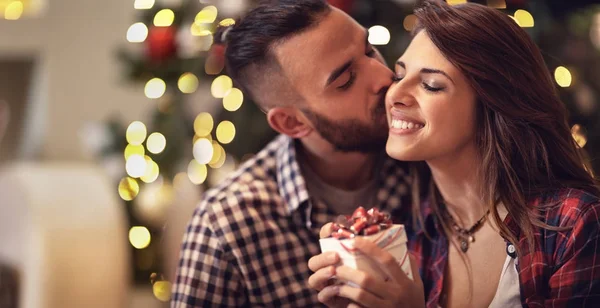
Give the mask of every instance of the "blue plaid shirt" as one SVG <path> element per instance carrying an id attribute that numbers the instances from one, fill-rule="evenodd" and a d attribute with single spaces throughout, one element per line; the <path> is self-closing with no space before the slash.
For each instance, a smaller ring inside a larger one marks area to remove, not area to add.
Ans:
<path id="1" fill-rule="evenodd" d="M 171 307 L 243 307 L 247 306 L 292 307 L 322 306 L 317 299 L 317 292 L 309 288 L 307 282 L 310 272 L 307 264 L 310 257 L 320 253 L 318 241 L 320 226 L 334 219 L 335 215 L 323 202 L 310 197 L 300 170 L 293 140 L 285 136 L 279 136 L 219 186 L 207 192 L 194 213 L 183 240 L 176 280 L 173 287 Z M 378 181 L 377 204 L 364 206 L 376 206 L 391 213 L 393 217 L 400 217 L 401 204 L 405 213 L 410 210 L 409 194 L 406 164 L 387 158 L 383 164 Z"/>

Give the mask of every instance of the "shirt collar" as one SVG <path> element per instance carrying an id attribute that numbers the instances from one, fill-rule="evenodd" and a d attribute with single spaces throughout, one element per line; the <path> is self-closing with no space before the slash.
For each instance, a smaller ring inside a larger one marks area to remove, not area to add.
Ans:
<path id="1" fill-rule="evenodd" d="M 309 201 L 309 196 L 304 178 L 299 167 L 297 154 L 294 139 L 284 135 L 278 137 L 281 142 L 281 146 L 276 153 L 276 167 L 277 181 L 279 193 L 286 203 L 288 207 L 287 212 L 288 215 L 296 210 L 305 202 Z"/>
<path id="2" fill-rule="evenodd" d="M 281 145 L 276 152 L 276 169 L 278 189 L 281 196 L 287 205 L 287 214 L 289 215 L 310 199 L 305 180 L 303 176 L 299 165 L 295 139 L 282 135 L 278 137 Z M 393 214 L 399 211 L 402 206 L 402 211 L 410 211 L 410 197 L 407 163 L 395 160 L 382 153 L 382 162 L 378 171 L 378 180 L 377 205 L 363 205 L 367 208 L 375 206 L 382 210 Z"/>

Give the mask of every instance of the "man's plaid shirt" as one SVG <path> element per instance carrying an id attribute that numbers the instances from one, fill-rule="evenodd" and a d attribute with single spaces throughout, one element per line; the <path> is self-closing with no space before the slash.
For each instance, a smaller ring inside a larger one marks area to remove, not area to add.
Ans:
<path id="1" fill-rule="evenodd" d="M 559 205 L 540 212 L 542 221 L 553 227 L 572 227 L 565 231 L 554 231 L 536 227 L 534 231 L 534 250 L 530 250 L 526 238 L 510 215 L 505 218 L 504 222 L 519 241 L 515 245 L 520 248 L 521 254 L 516 261 L 516 267 L 519 277 L 521 302 L 524 307 L 600 307 L 600 201 L 597 197 L 576 189 L 561 189 L 531 201 L 531 207 L 559 203 Z M 424 283 L 427 307 L 438 307 L 441 300 L 448 257 L 449 243 L 428 202 L 425 202 L 420 210 L 425 219 L 425 228 L 411 226 L 412 219 L 406 220 L 409 243 L 409 248 L 418 258 L 420 273 Z M 424 228 L 430 237 L 426 238 Z"/>
<path id="2" fill-rule="evenodd" d="M 308 287 L 307 282 L 310 272 L 307 264 L 310 257 L 320 253 L 318 238 L 320 228 L 336 216 L 320 201 L 310 197 L 300 170 L 293 140 L 280 135 L 252 159 L 247 162 L 234 174 L 216 188 L 207 192 L 195 212 L 184 237 L 176 279 L 173 289 L 171 307 L 209 307 L 213 306 L 230 307 L 266 306 L 273 307 L 305 307 L 320 306 L 316 292 Z M 379 185 L 376 204 L 364 207 L 376 206 L 391 213 L 393 217 L 400 217 L 400 204 L 408 212 L 410 208 L 406 164 L 387 158 L 378 177 Z"/>

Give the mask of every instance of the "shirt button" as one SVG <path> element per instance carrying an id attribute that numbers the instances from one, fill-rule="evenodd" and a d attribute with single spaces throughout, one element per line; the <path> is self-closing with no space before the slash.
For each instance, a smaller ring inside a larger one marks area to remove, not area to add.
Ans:
<path id="1" fill-rule="evenodd" d="M 514 259 L 516 256 L 516 250 L 515 246 L 511 243 L 510 242 L 507 246 L 507 247 L 506 251 L 509 256 Z"/>

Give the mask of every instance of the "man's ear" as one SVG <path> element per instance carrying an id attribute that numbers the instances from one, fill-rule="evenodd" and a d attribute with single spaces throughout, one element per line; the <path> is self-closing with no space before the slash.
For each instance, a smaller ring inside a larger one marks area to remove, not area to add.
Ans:
<path id="1" fill-rule="evenodd" d="M 269 124 L 275 131 L 293 138 L 301 138 L 306 136 L 314 129 L 309 124 L 306 118 L 300 115 L 297 109 L 289 107 L 276 107 L 269 110 L 267 114 L 267 119 Z"/>

